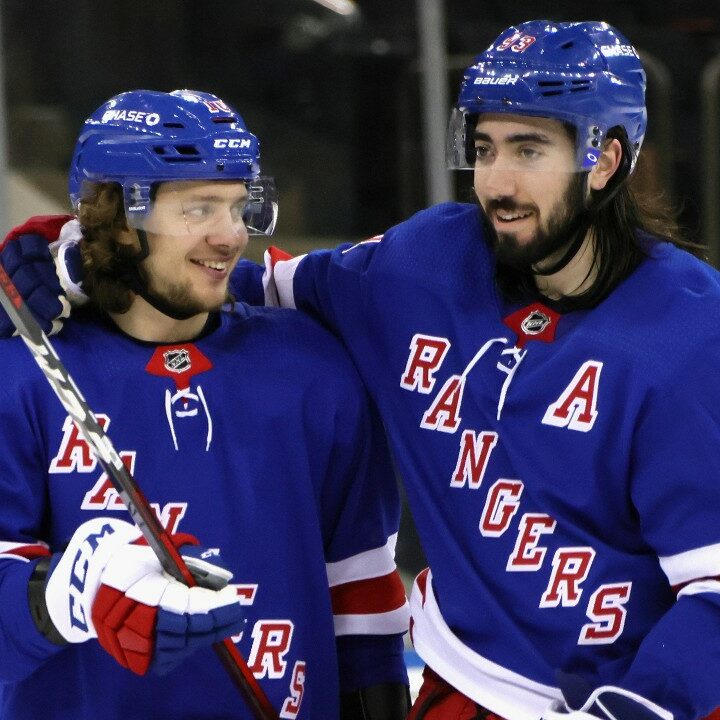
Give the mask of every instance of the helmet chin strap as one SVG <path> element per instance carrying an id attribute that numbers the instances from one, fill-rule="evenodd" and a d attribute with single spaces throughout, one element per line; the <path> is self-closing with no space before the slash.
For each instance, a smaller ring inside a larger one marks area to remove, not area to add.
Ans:
<path id="1" fill-rule="evenodd" d="M 543 277 L 553 275 L 565 268 L 578 253 L 593 222 L 593 218 L 602 208 L 606 206 L 616 194 L 629 173 L 629 164 L 623 152 L 624 163 L 613 176 L 612 185 L 607 186 L 607 192 L 599 199 L 595 201 L 591 200 L 577 217 L 570 232 L 572 239 L 562 257 L 555 263 L 548 268 L 538 269 L 536 262 L 529 268 L 534 275 Z M 584 182 L 586 186 L 590 174 L 586 174 Z M 543 258 L 540 262 L 547 258 Z"/>
<path id="2" fill-rule="evenodd" d="M 140 251 L 128 259 L 127 267 L 121 277 L 122 281 L 126 283 L 130 290 L 141 297 L 153 307 L 163 314 L 176 320 L 186 320 L 198 314 L 194 311 L 182 311 L 164 299 L 150 292 L 145 274 L 141 271 L 140 263 L 149 256 L 149 248 L 146 231 L 140 229 L 135 229 L 140 243 Z"/>
<path id="3" fill-rule="evenodd" d="M 591 224 L 590 214 L 587 210 L 583 210 L 578 216 L 571 232 L 572 239 L 565 252 L 559 260 L 547 268 L 541 269 L 537 268 L 537 263 L 531 264 L 530 269 L 533 274 L 539 276 L 551 276 L 564 269 L 577 254 L 581 247 L 584 241 Z"/>

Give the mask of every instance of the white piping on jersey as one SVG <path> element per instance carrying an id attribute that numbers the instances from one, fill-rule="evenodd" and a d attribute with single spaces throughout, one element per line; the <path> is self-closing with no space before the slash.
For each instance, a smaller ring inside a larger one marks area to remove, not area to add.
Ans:
<path id="1" fill-rule="evenodd" d="M 173 415 L 181 418 L 197 415 L 197 407 L 190 410 L 177 410 L 173 411 L 173 406 L 178 400 L 187 399 L 194 401 L 200 401 L 203 407 L 207 421 L 206 451 L 208 451 L 212 440 L 212 434 L 213 428 L 212 419 L 209 410 L 202 388 L 198 384 L 197 389 L 197 394 L 192 393 L 189 387 L 178 390 L 174 395 L 166 388 L 165 397 L 165 410 L 172 437 L 174 447 L 176 451 L 179 450 L 174 426 Z"/>
<path id="2" fill-rule="evenodd" d="M 380 242 L 384 236 L 380 235 L 357 243 L 341 251 L 341 254 L 346 254 L 356 248 L 369 244 L 376 244 Z"/>

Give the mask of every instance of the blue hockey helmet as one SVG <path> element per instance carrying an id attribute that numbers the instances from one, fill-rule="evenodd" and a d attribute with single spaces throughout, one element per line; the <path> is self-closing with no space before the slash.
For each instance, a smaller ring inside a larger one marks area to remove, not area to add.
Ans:
<path id="1" fill-rule="evenodd" d="M 152 208 L 152 186 L 158 183 L 191 180 L 240 180 L 246 183 L 249 195 L 244 220 L 250 234 L 270 235 L 273 231 L 277 215 L 276 193 L 272 178 L 260 178 L 259 141 L 248 129 L 239 113 L 213 94 L 190 90 L 176 90 L 169 93 L 146 90 L 136 90 L 117 95 L 102 105 L 85 121 L 73 154 L 69 176 L 69 194 L 74 207 L 81 201 L 83 182 L 115 182 L 122 186 L 128 223 L 134 227 L 140 227 Z"/>
<path id="2" fill-rule="evenodd" d="M 597 163 L 602 145 L 609 130 L 618 126 L 624 128 L 632 150 L 631 170 L 644 139 L 647 120 L 645 101 L 646 76 L 636 51 L 626 38 L 607 23 L 594 21 L 557 23 L 538 19 L 506 29 L 486 51 L 475 58 L 474 64 L 465 71 L 457 104 L 452 114 L 448 135 L 447 158 L 449 168 L 472 168 L 475 162 L 471 151 L 475 117 L 482 113 L 502 113 L 553 118 L 570 124 L 575 128 L 577 143 L 577 168 L 587 171 Z M 468 118 L 474 120 L 468 128 Z"/>

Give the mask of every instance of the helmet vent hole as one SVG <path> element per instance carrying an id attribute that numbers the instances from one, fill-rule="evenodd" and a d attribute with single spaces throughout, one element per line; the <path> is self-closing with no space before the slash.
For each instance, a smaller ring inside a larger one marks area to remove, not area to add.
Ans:
<path id="1" fill-rule="evenodd" d="M 571 48 L 574 46 L 574 41 L 568 41 L 563 44 L 559 47 L 564 50 Z"/>
<path id="2" fill-rule="evenodd" d="M 176 122 L 166 122 L 162 125 L 167 128 L 183 128 L 186 126 L 182 123 Z"/>
<path id="3" fill-rule="evenodd" d="M 185 156 L 195 156 L 199 155 L 197 148 L 193 145 L 175 145 L 174 147 L 178 154 Z"/>
<path id="4" fill-rule="evenodd" d="M 153 149 L 156 154 L 161 155 L 165 155 L 166 151 L 164 147 L 160 146 L 154 146 Z"/>
<path id="5" fill-rule="evenodd" d="M 232 117 L 215 117 L 211 119 L 213 123 L 221 124 L 226 123 L 226 124 L 230 123 L 234 123 L 236 122 L 236 118 Z"/>
<path id="6" fill-rule="evenodd" d="M 565 84 L 561 81 L 539 81 L 537 86 L 544 87 L 560 87 L 564 85 Z"/>

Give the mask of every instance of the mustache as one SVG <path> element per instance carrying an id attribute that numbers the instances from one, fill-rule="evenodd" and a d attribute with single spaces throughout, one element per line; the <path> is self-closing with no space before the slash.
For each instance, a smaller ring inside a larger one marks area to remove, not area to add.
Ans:
<path id="1" fill-rule="evenodd" d="M 487 214 L 494 211 L 517 212 L 532 212 L 536 210 L 535 205 L 522 205 L 509 198 L 501 198 L 487 201 L 484 209 Z"/>

